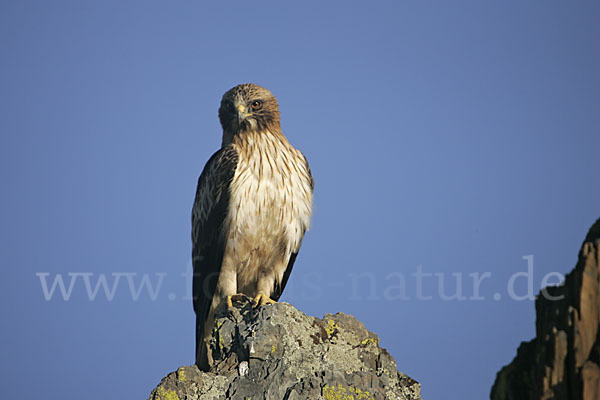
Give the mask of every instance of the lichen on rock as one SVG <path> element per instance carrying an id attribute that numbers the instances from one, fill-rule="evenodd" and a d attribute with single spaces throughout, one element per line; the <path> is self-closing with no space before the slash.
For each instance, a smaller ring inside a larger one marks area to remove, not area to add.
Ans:
<path id="1" fill-rule="evenodd" d="M 208 372 L 202 372 L 195 366 L 184 366 L 166 376 L 150 395 L 150 400 L 240 399 L 291 400 L 319 399 L 368 400 L 392 399 L 397 400 L 420 400 L 420 383 L 397 371 L 395 360 L 383 349 L 379 347 L 379 338 L 354 317 L 342 313 L 325 315 L 323 319 L 307 316 L 286 302 L 254 308 L 250 299 L 236 303 L 233 310 L 223 310 L 217 317 L 211 341 L 213 364 Z"/>

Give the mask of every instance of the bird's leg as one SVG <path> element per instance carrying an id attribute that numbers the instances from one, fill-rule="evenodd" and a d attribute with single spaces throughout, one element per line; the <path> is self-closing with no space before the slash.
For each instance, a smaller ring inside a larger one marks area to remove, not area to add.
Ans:
<path id="1" fill-rule="evenodd" d="M 275 285 L 275 277 L 274 273 L 267 268 L 263 268 L 259 273 L 255 289 L 256 296 L 254 298 L 254 307 L 261 307 L 267 304 L 273 304 L 277 302 L 273 300 L 268 295 L 272 293 L 272 289 Z"/>
<path id="2" fill-rule="evenodd" d="M 229 294 L 226 298 L 227 305 L 228 309 L 233 309 L 233 302 L 239 302 L 243 301 L 246 297 L 244 294 L 240 293 L 236 294 L 230 295 Z"/>
<path id="3" fill-rule="evenodd" d="M 278 303 L 274 300 L 273 300 L 267 295 L 263 293 L 258 293 L 258 295 L 254 297 L 254 305 L 255 307 L 259 307 L 263 306 L 267 304 L 273 304 Z"/>

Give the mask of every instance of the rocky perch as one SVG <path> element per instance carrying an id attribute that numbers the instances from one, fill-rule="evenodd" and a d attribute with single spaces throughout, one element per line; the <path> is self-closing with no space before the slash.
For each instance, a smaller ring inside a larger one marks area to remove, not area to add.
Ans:
<path id="1" fill-rule="evenodd" d="M 421 399 L 419 383 L 398 371 L 394 360 L 385 349 L 379 347 L 379 339 L 375 334 L 365 329 L 364 325 L 352 316 L 341 313 L 333 315 L 327 314 L 321 319 L 308 316 L 286 303 L 279 303 L 255 309 L 248 299 L 235 305 L 234 310 L 222 312 L 216 320 L 211 341 L 214 363 L 209 372 L 202 372 L 195 366 L 184 366 L 166 376 L 150 395 L 150 400 L 238 399 L 242 400 L 304 400 L 308 399 L 373 400 L 385 399 L 412 400 Z"/>
<path id="2" fill-rule="evenodd" d="M 536 300 L 536 337 L 531 341 L 521 343 L 514 360 L 499 372 L 491 392 L 491 400 L 506 400 L 571 399 L 596 400 L 600 399 L 600 218 L 591 228 L 584 240 L 576 267 L 566 277 L 562 286 L 544 288 Z"/>

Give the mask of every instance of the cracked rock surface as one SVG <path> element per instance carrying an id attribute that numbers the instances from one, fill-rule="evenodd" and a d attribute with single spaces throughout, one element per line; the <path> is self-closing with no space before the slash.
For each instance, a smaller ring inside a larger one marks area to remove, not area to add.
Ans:
<path id="1" fill-rule="evenodd" d="M 323 319 L 308 316 L 286 303 L 280 303 L 254 308 L 249 298 L 236 304 L 233 310 L 222 312 L 215 321 L 211 343 L 214 362 L 209 372 L 202 372 L 195 366 L 184 366 L 166 376 L 151 393 L 150 400 L 238 399 L 242 400 L 299 400 L 314 399 L 373 400 L 386 399 L 409 400 L 421 399 L 419 383 L 398 371 L 394 360 L 379 344 L 378 337 L 352 316 L 340 313 L 334 315 L 326 314 Z"/>

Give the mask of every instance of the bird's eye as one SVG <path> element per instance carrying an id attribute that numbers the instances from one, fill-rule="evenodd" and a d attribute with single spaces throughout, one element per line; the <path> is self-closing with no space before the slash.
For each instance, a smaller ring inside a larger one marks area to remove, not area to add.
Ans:
<path id="1" fill-rule="evenodd" d="M 252 110 L 257 111 L 255 110 L 259 110 L 262 106 L 262 101 L 258 100 L 256 100 L 252 102 L 251 105 Z"/>

